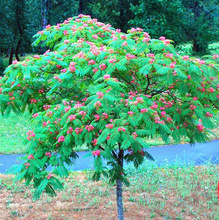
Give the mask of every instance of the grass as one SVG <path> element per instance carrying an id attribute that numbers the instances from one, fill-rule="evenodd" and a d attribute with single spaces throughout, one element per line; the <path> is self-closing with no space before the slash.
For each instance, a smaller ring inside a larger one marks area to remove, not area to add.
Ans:
<path id="1" fill-rule="evenodd" d="M 26 137 L 27 130 L 31 130 L 31 125 L 29 121 L 30 115 L 27 113 L 20 115 L 13 113 L 6 117 L 1 115 L 0 116 L 0 154 L 15 154 L 26 153 L 26 147 L 23 143 Z"/>
<path id="2" fill-rule="evenodd" d="M 196 167 L 192 166 L 184 166 L 180 167 L 176 164 L 170 168 L 168 165 L 162 168 L 157 167 L 154 163 L 145 162 L 136 172 L 131 165 L 128 168 L 128 177 L 130 180 L 130 187 L 124 187 L 124 207 L 125 219 L 176 219 L 180 220 L 189 219 L 219 219 L 219 204 L 216 191 L 217 185 L 219 178 L 219 166 L 211 164 Z M 98 182 L 91 181 L 92 171 L 86 171 L 82 172 L 72 172 L 69 177 L 63 180 L 64 190 L 58 193 L 56 198 L 51 198 L 44 194 L 41 199 L 37 201 L 32 201 L 33 186 L 27 187 L 22 183 L 17 183 L 13 182 L 14 175 L 0 175 L 0 201 L 1 205 L 0 214 L 3 219 L 85 219 L 116 219 L 116 210 L 115 185 L 109 185 L 106 179 L 102 179 Z"/>

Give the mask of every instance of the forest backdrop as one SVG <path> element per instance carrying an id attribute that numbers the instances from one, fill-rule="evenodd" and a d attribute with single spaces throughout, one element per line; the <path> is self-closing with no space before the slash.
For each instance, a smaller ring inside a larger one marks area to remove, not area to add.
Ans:
<path id="1" fill-rule="evenodd" d="M 192 49 L 194 53 L 203 54 L 207 53 L 209 44 L 216 41 L 219 37 L 219 5 L 217 0 L 176 0 L 172 1 L 168 0 L 101 0 L 34 0 L 1 0 L 0 21 L 0 38 L 1 42 L 0 47 L 0 76 L 6 66 L 3 62 L 7 57 L 7 65 L 12 63 L 14 59 L 18 60 L 27 53 L 43 53 L 47 48 L 33 48 L 31 44 L 33 40 L 32 36 L 49 25 L 53 25 L 62 22 L 69 17 L 75 16 L 79 14 L 88 14 L 104 23 L 110 23 L 113 27 L 118 28 L 125 32 L 132 27 L 140 27 L 149 33 L 152 38 L 158 38 L 163 35 L 167 38 L 173 40 L 175 45 L 190 42 L 193 44 Z"/>

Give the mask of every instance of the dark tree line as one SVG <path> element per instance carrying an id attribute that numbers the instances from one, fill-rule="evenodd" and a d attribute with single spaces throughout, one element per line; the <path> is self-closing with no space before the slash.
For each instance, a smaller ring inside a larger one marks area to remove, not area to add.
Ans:
<path id="1" fill-rule="evenodd" d="M 193 42 L 193 51 L 199 53 L 206 53 L 208 48 L 208 44 L 218 38 L 218 23 L 219 9 L 217 0 L 177 0 L 173 1 L 165 0 L 116 0 L 112 1 L 106 0 L 37 0 L 2 0 L 0 14 L 0 37 L 1 41 L 0 50 L 0 55 L 9 58 L 9 64 L 11 64 L 14 57 L 20 61 L 20 55 L 27 53 L 40 52 L 35 50 L 31 47 L 32 37 L 36 32 L 45 28 L 49 24 L 53 25 L 57 23 L 62 22 L 67 18 L 81 14 L 89 14 L 103 22 L 112 24 L 113 27 L 118 28 L 125 32 L 134 25 L 142 28 L 150 34 L 154 39 L 163 35 L 170 39 L 174 40 L 175 44 L 191 41 Z"/>

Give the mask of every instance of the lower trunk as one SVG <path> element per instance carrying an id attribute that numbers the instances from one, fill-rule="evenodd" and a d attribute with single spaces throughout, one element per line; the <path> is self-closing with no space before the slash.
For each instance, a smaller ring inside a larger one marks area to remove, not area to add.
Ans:
<path id="1" fill-rule="evenodd" d="M 118 216 L 118 220 L 124 220 L 124 216 L 123 205 L 122 188 L 122 183 L 120 179 L 118 179 L 117 181 L 116 179 L 116 184 L 117 188 L 116 186 L 117 200 L 117 208 Z"/>
<path id="2" fill-rule="evenodd" d="M 22 41 L 22 39 L 20 38 L 17 44 L 15 52 L 15 56 L 18 62 L 19 60 L 20 62 L 20 59 L 18 55 L 20 46 Z"/>
<path id="3" fill-rule="evenodd" d="M 13 60 L 14 51 L 14 47 L 11 47 L 9 61 L 9 65 L 11 65 Z"/>
<path id="4" fill-rule="evenodd" d="M 79 14 L 83 14 L 83 0 L 79 0 Z"/>
<path id="5" fill-rule="evenodd" d="M 200 52 L 199 46 L 196 40 L 194 40 L 193 43 L 193 51 L 196 52 Z"/>

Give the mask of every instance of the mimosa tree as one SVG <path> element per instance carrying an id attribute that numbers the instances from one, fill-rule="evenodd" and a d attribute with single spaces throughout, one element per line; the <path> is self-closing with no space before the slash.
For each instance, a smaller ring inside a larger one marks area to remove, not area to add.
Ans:
<path id="1" fill-rule="evenodd" d="M 16 112 L 24 112 L 27 108 L 32 114 L 33 120 L 38 122 L 36 129 L 28 132 L 29 148 L 29 153 L 22 166 L 19 178 L 29 184 L 32 180 L 36 189 L 34 196 L 38 198 L 43 191 L 52 196 L 56 196 L 55 190 L 62 189 L 59 178 L 67 177 L 69 172 L 65 165 L 72 165 L 77 157 L 75 147 L 86 145 L 94 159 L 94 172 L 93 179 L 97 181 L 103 175 L 109 178 L 110 183 L 116 182 L 118 219 L 123 219 L 122 184 L 129 184 L 123 162 L 133 162 L 136 168 L 142 163 L 145 157 L 153 160 L 153 158 L 145 149 L 149 147 L 147 140 L 159 134 L 166 143 L 169 139 L 173 139 L 177 142 L 186 137 L 193 143 L 198 142 L 207 142 L 209 130 L 214 126 L 212 122 L 218 110 L 219 98 L 218 72 L 217 55 L 207 57 L 203 60 L 179 55 L 171 44 L 171 40 L 160 37 L 160 39 L 151 39 L 149 35 L 140 28 L 133 28 L 126 34 L 114 29 L 110 25 L 102 23 L 85 15 L 80 15 L 55 26 L 49 26 L 36 34 L 34 45 L 42 44 L 51 48 L 42 55 L 35 55 L 22 62 L 15 61 L 5 70 L 5 75 L 0 81 L 0 104 L 2 113 L 8 113 L 12 110 Z M 52 172 L 47 171 L 48 166 L 53 168 Z M 106 161 L 106 166 L 102 161 Z"/>

